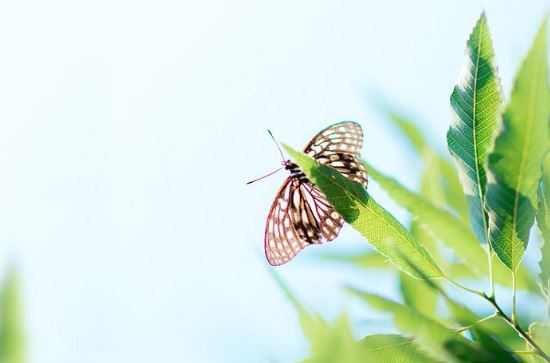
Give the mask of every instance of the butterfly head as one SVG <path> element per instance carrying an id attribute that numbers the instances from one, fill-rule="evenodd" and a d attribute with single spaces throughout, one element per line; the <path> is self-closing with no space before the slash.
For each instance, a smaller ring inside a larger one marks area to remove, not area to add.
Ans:
<path id="1" fill-rule="evenodd" d="M 288 170 L 292 172 L 298 169 L 298 165 L 293 162 L 290 160 L 283 160 L 282 163 L 283 167 L 284 165 L 285 170 Z"/>

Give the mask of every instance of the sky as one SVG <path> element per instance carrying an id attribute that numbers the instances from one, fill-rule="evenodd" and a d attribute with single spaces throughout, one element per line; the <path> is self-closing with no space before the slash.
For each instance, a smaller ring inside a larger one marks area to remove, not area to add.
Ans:
<path id="1" fill-rule="evenodd" d="M 449 96 L 462 67 L 465 40 L 482 10 L 486 12 L 505 94 L 509 93 L 515 71 L 549 5 L 546 1 L 333 1 L 171 1 L 100 0 L 92 2 L 24 0 L 0 3 L 0 165 L 4 174 L 0 181 L 0 259 L 3 272 L 14 265 L 20 276 L 29 361 L 33 363 L 106 362 L 292 362 L 307 356 L 307 344 L 301 333 L 296 312 L 272 280 L 262 251 L 265 218 L 285 172 L 248 186 L 244 183 L 280 166 L 280 157 L 266 130 L 295 148 L 302 148 L 321 128 L 342 120 L 355 120 L 364 127 L 363 157 L 408 186 L 416 187 L 421 165 L 380 111 L 380 102 L 387 103 L 416 120 L 434 145 L 445 154 L 444 136 L 451 118 Z M 303 301 L 331 321 L 349 304 L 339 291 L 349 281 L 390 296 L 395 292 L 392 277 L 380 274 L 363 275 L 319 261 L 321 252 L 368 249 L 363 240 L 347 226 L 334 243 L 304 250 L 292 262 L 276 269 Z M 368 191 L 404 222 L 408 217 L 372 182 Z"/>

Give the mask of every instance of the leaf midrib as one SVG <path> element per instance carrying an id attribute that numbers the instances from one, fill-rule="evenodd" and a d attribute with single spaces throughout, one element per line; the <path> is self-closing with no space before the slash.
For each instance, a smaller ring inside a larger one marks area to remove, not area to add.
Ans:
<path id="1" fill-rule="evenodd" d="M 473 127 L 472 129 L 474 145 L 474 161 L 476 168 L 476 172 L 477 186 L 479 198 L 480 209 L 482 216 L 483 223 L 483 227 L 485 232 L 486 242 L 488 242 L 487 239 L 488 228 L 484 209 L 484 198 L 482 192 L 480 175 L 478 157 L 478 153 L 477 134 L 476 130 L 477 120 L 476 113 L 477 105 L 478 77 L 479 65 L 483 40 L 482 33 L 484 22 L 481 22 L 480 24 L 478 36 L 479 36 L 478 50 L 476 59 L 474 80 L 473 107 Z"/>
<path id="2" fill-rule="evenodd" d="M 395 344 L 388 345 L 370 349 L 365 350 L 365 352 L 374 352 L 381 351 L 407 345 L 412 344 L 418 341 L 417 339 L 411 339 L 411 340 Z"/>

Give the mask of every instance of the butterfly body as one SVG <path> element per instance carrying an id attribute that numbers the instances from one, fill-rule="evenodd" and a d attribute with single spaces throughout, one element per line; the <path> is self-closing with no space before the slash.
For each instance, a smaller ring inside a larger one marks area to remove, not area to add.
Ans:
<path id="1" fill-rule="evenodd" d="M 308 180 L 304 172 L 300 169 L 298 165 L 293 162 L 289 160 L 285 160 L 287 161 L 284 161 L 285 170 L 291 171 L 290 172 L 290 177 L 296 179 L 300 181 L 305 182 Z"/>
<path id="2" fill-rule="evenodd" d="M 313 184 L 296 164 L 289 160 L 285 160 L 282 165 L 291 173 L 279 190 L 268 215 L 266 226 L 264 244 L 266 258 L 271 265 L 281 265 L 293 258 L 299 251 L 308 246 L 334 240 L 343 226 L 344 220 L 334 209 L 320 189 Z M 366 188 L 368 182 L 367 174 L 358 158 L 362 143 L 362 129 L 358 123 L 345 121 L 330 126 L 318 133 L 305 148 L 304 152 L 323 164 L 331 166 L 350 179 L 359 182 Z"/>

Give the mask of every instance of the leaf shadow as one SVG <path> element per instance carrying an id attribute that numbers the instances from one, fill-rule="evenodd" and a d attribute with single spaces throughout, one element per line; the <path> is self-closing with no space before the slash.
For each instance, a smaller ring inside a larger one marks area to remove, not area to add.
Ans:
<path id="1" fill-rule="evenodd" d="M 370 197 L 363 186 L 359 183 L 349 179 L 333 168 L 322 164 L 311 169 L 312 178 L 319 189 L 324 190 L 327 198 L 331 201 L 336 211 L 345 219 L 347 223 L 353 223 L 360 217 L 361 213 L 357 204 L 368 205 Z"/>

